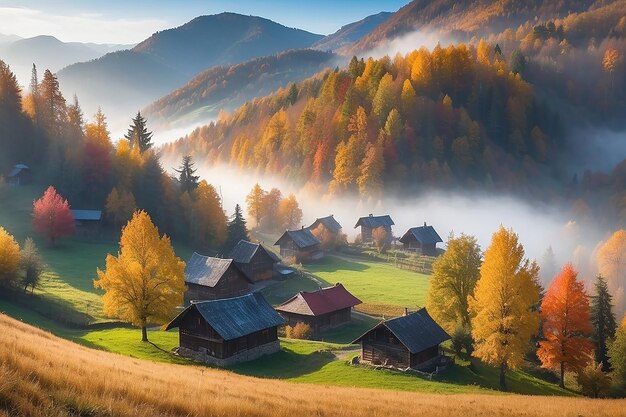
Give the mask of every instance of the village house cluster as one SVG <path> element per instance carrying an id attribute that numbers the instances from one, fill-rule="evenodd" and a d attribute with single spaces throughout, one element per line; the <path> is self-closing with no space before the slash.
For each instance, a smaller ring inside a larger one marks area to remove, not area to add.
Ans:
<path id="1" fill-rule="evenodd" d="M 303 323 L 309 326 L 313 338 L 322 338 L 325 332 L 343 327 L 352 321 L 354 307 L 363 303 L 340 283 L 313 291 L 301 291 L 274 308 L 264 298 L 260 291 L 272 279 L 285 279 L 296 271 L 282 260 L 287 259 L 297 263 L 306 263 L 321 259 L 324 255 L 323 242 L 312 232 L 322 227 L 325 236 L 334 239 L 341 233 L 342 228 L 333 215 L 317 219 L 308 227 L 286 231 L 274 244 L 279 247 L 280 257 L 262 244 L 241 240 L 226 257 L 212 257 L 193 253 L 185 267 L 186 307 L 166 328 L 179 328 L 179 355 L 219 366 L 226 366 L 276 352 L 280 349 L 279 328 Z M 374 365 L 421 370 L 434 369 L 447 359 L 440 354 L 440 344 L 451 338 L 430 316 L 425 308 L 413 312 L 406 311 L 403 316 L 383 321 L 354 341 L 361 344 L 360 362 Z M 425 224 L 408 230 L 398 241 L 405 250 L 433 256 L 437 253 L 436 244 L 443 241 L 433 227 Z M 361 227 L 362 244 L 371 244 L 375 229 L 383 228 L 391 243 L 393 221 L 389 215 L 379 216 L 370 215 L 359 218 L 354 228 Z"/>

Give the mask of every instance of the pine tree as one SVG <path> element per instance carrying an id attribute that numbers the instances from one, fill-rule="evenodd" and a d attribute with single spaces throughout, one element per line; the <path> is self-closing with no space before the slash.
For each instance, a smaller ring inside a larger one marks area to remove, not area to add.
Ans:
<path id="1" fill-rule="evenodd" d="M 40 97 L 38 75 L 36 65 L 33 63 L 31 74 L 30 86 L 29 87 L 32 99 L 32 103 L 33 119 L 35 126 L 39 126 L 40 120 L 40 114 L 39 105 Z"/>
<path id="2" fill-rule="evenodd" d="M 57 78 L 50 70 L 46 70 L 39 90 L 41 97 L 41 115 L 42 113 L 41 121 L 46 132 L 54 138 L 60 138 L 63 132 L 63 128 L 66 118 L 67 111 L 65 99 L 61 93 L 59 83 Z"/>
<path id="3" fill-rule="evenodd" d="M 228 223 L 227 228 L 228 234 L 225 246 L 226 251 L 230 251 L 240 240 L 244 240 L 249 241 L 250 239 L 248 232 L 245 218 L 244 217 L 241 207 L 238 203 L 235 207 L 235 211 L 232 217 Z"/>
<path id="4" fill-rule="evenodd" d="M 599 274 L 594 285 L 595 289 L 595 294 L 592 298 L 591 303 L 591 322 L 593 327 L 592 340 L 595 345 L 595 360 L 602 365 L 602 369 L 606 372 L 610 371 L 610 367 L 607 355 L 608 346 L 608 342 L 614 338 L 617 325 L 615 317 L 612 311 L 612 297 L 610 294 L 606 280 Z"/>
<path id="5" fill-rule="evenodd" d="M 79 104 L 78 99 L 76 95 L 73 95 L 73 102 L 69 107 L 68 105 L 67 114 L 68 136 L 72 143 L 75 143 L 83 139 L 85 134 L 84 129 L 84 120 L 82 110 Z"/>
<path id="6" fill-rule="evenodd" d="M 153 133 L 147 130 L 147 122 L 145 118 L 138 112 L 135 118 L 132 119 L 132 123 L 129 128 L 127 133 L 124 137 L 130 142 L 131 146 L 137 145 L 141 153 L 146 151 L 151 148 L 153 144 L 151 142 Z"/>
<path id="7" fill-rule="evenodd" d="M 191 156 L 189 155 L 185 155 L 182 162 L 181 166 L 175 170 L 179 175 L 179 181 L 182 192 L 190 192 L 194 190 L 198 187 L 199 183 L 199 176 L 194 175 L 197 170 Z"/>

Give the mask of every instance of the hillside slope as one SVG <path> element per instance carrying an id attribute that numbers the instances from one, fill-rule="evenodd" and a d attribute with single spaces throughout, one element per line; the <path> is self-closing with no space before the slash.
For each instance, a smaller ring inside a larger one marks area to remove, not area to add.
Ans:
<path id="1" fill-rule="evenodd" d="M 335 51 L 341 48 L 352 44 L 371 32 L 381 24 L 389 19 L 394 14 L 390 12 L 381 12 L 377 14 L 368 16 L 359 21 L 351 23 L 341 27 L 338 31 L 325 37 L 313 45 L 312 48 L 325 51 Z"/>
<path id="2" fill-rule="evenodd" d="M 542 0 L 482 0 L 478 1 L 466 0 L 459 1 L 453 0 L 415 0 L 400 9 L 392 16 L 369 34 L 350 47 L 344 48 L 343 52 L 360 54 L 381 46 L 393 39 L 415 31 L 434 32 L 452 34 L 456 37 L 469 39 L 472 35 L 483 36 L 503 30 L 509 27 L 515 27 L 524 21 L 537 17 L 541 19 L 565 16 L 570 12 L 585 10 L 597 1 L 591 0 L 562 0 L 558 1 Z"/>
<path id="3" fill-rule="evenodd" d="M 227 372 L 200 367 L 160 364 L 124 357 L 79 346 L 0 314 L 0 416 L 74 416 L 78 415 L 101 416 L 195 416 L 206 415 L 251 416 L 362 416 L 385 416 L 389 415 L 422 416 L 427 409 L 430 416 L 462 415 L 469 417 L 481 415 L 502 416 L 547 416 L 592 415 L 602 417 L 623 415 L 626 400 L 592 400 L 577 398 L 474 395 L 457 395 L 452 402 L 440 395 L 407 393 L 361 389 L 313 386 L 239 376 Z"/>
<path id="4" fill-rule="evenodd" d="M 100 104 L 109 117 L 126 116 L 184 83 L 199 72 L 213 66 L 242 62 L 252 58 L 275 54 L 290 49 L 307 47 L 323 37 L 302 30 L 286 27 L 264 18 L 253 16 L 245 16 L 233 13 L 223 13 L 215 15 L 200 16 L 179 27 L 158 32 L 125 53 L 109 54 L 93 61 L 72 65 L 61 70 L 58 75 L 65 96 L 77 94 L 87 114 L 92 114 Z"/>
<path id="5" fill-rule="evenodd" d="M 242 105 L 247 101 L 270 93 L 281 87 L 285 87 L 291 82 L 296 82 L 311 76 L 328 66 L 340 63 L 337 56 L 331 53 L 312 50 L 291 50 L 275 55 L 253 59 L 243 63 L 230 66 L 217 66 L 199 74 L 182 87 L 177 89 L 148 106 L 144 112 L 154 125 L 165 127 L 184 126 L 217 117 L 220 110 L 230 111 Z"/>

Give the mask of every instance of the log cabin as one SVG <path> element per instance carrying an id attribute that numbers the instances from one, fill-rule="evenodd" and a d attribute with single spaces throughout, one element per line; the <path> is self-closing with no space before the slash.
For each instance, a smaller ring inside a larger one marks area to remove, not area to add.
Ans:
<path id="1" fill-rule="evenodd" d="M 320 259 L 324 256 L 321 246 L 320 240 L 315 237 L 309 229 L 303 228 L 299 230 L 287 231 L 277 240 L 275 244 L 280 246 L 280 257 L 287 258 L 293 257 L 297 263 L 302 263 Z"/>
<path id="2" fill-rule="evenodd" d="M 92 235 L 97 234 L 100 228 L 102 217 L 102 210 L 91 210 L 71 209 L 74 220 L 77 235 Z"/>
<path id="3" fill-rule="evenodd" d="M 300 292 L 290 299 L 279 305 L 276 309 L 286 321 L 287 325 L 294 326 L 296 323 L 301 322 L 308 324 L 311 328 L 314 337 L 326 331 L 342 326 L 351 322 L 351 313 L 353 307 L 362 303 L 361 301 L 344 288 L 342 284 L 339 283 L 334 286 L 325 288 L 321 288 L 317 291 L 311 292 Z"/>
<path id="4" fill-rule="evenodd" d="M 199 300 L 212 300 L 236 297 L 249 293 L 251 283 L 246 276 L 236 265 L 232 259 L 226 259 L 204 256 L 194 252 L 192 256 L 185 266 L 185 285 L 186 287 L 185 298 L 187 302 Z"/>
<path id="5" fill-rule="evenodd" d="M 442 359 L 439 348 L 440 344 L 450 339 L 449 335 L 431 318 L 426 309 L 422 308 L 416 312 L 382 322 L 357 339 L 353 343 L 361 343 L 361 361 L 370 364 L 403 369 L 410 368 L 420 370 L 431 370 L 436 368 Z"/>
<path id="6" fill-rule="evenodd" d="M 393 239 L 392 226 L 395 224 L 389 215 L 374 216 L 373 214 L 369 214 L 369 216 L 359 218 L 359 219 L 354 227 L 355 229 L 361 226 L 361 241 L 364 243 L 373 243 L 372 234 L 373 230 L 381 227 L 386 230 L 388 235 L 389 241 Z"/>
<path id="7" fill-rule="evenodd" d="M 341 224 L 334 218 L 334 214 L 329 216 L 316 219 L 308 228 L 322 243 L 322 247 L 325 249 L 334 249 L 337 243 L 338 237 L 341 232 L 342 228 Z"/>
<path id="8" fill-rule="evenodd" d="M 437 252 L 436 243 L 444 242 L 432 226 L 428 226 L 424 221 L 424 226 L 410 228 L 400 239 L 401 244 L 402 242 L 404 250 L 417 252 L 423 255 L 432 256 L 436 256 Z"/>
<path id="9" fill-rule="evenodd" d="M 232 298 L 192 303 L 166 326 L 166 330 L 174 328 L 179 328 L 179 355 L 218 366 L 226 366 L 241 362 L 252 360 L 262 356 L 274 353 L 280 350 L 277 327 L 284 324 L 284 320 L 267 302 L 260 293 L 254 293 Z"/>
<path id="10" fill-rule="evenodd" d="M 265 248 L 260 243 L 254 243 L 244 240 L 240 240 L 231 251 L 228 257 L 232 259 L 236 265 L 246 276 L 250 281 L 254 283 L 270 279 L 274 276 L 274 266 L 281 261 L 273 252 Z"/>

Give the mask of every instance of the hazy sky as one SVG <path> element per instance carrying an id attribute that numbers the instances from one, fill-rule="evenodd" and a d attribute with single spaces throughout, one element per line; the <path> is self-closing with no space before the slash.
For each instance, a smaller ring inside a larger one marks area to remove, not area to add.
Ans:
<path id="1" fill-rule="evenodd" d="M 18 1 L 0 0 L 0 33 L 29 37 L 45 34 L 55 36 L 63 41 L 73 41 L 107 43 L 136 43 L 146 38 L 156 31 L 180 25 L 199 15 L 214 14 L 227 11 L 264 17 L 290 27 L 296 27 L 320 34 L 331 34 L 343 25 L 382 11 L 395 11 L 410 0 L 319 0 L 315 1 L 263 0 L 123 0 L 24 0 Z"/>

